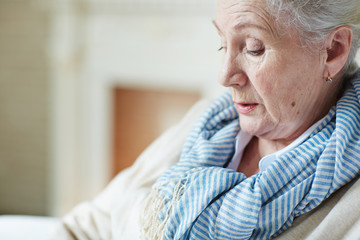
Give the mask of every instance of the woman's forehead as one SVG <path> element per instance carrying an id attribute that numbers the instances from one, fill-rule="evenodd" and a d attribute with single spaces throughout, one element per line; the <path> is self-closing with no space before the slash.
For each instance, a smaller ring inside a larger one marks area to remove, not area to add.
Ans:
<path id="1" fill-rule="evenodd" d="M 218 8 L 234 10 L 236 11 L 236 9 L 241 8 L 245 9 L 256 8 L 264 9 L 266 8 L 266 4 L 264 0 L 218 0 Z"/>
<path id="2" fill-rule="evenodd" d="M 233 29 L 235 30 L 242 26 L 251 25 L 256 25 L 265 30 L 269 32 L 273 35 L 278 35 L 275 26 L 275 22 L 273 18 L 269 13 L 266 8 L 265 2 L 262 0 L 218 0 L 218 4 L 216 18 L 216 23 L 220 29 Z"/>

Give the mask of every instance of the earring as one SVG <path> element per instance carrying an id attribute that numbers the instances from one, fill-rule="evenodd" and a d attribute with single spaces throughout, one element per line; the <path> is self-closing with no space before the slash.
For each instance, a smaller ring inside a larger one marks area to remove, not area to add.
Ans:
<path id="1" fill-rule="evenodd" d="M 328 73 L 328 76 L 325 80 L 325 81 L 330 83 L 334 81 L 333 80 L 331 76 L 330 77 L 330 73 Z"/>

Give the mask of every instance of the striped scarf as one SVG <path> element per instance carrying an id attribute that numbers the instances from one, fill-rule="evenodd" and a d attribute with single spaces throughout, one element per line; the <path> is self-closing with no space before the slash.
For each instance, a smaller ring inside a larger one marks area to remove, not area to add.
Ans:
<path id="1" fill-rule="evenodd" d="M 142 223 L 144 239 L 268 239 L 281 233 L 292 225 L 294 218 L 315 208 L 333 193 L 356 177 L 360 171 L 360 71 L 358 71 L 344 95 L 329 112 L 322 122 L 303 143 L 281 156 L 263 171 L 250 177 L 238 172 L 224 168 L 233 157 L 235 140 L 239 130 L 238 116 L 231 100 L 230 94 L 225 94 L 214 102 L 203 115 L 188 137 L 179 162 L 163 174 L 155 184 L 146 204 Z"/>

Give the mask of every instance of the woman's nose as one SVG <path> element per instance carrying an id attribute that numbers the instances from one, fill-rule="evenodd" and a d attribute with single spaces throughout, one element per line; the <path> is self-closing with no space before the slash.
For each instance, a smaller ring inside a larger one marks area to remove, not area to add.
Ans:
<path id="1" fill-rule="evenodd" d="M 238 58 L 236 54 L 233 54 L 229 52 L 226 52 L 223 60 L 222 67 L 220 70 L 219 77 L 219 83 L 226 87 L 234 86 L 236 85 L 241 87 L 245 85 L 248 79 L 247 76 L 242 68 L 242 65 Z"/>

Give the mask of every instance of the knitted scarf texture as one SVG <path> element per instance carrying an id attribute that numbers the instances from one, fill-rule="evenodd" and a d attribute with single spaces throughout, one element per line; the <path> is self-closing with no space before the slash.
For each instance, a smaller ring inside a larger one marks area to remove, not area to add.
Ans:
<path id="1" fill-rule="evenodd" d="M 281 233 L 292 225 L 294 218 L 310 211 L 318 206 L 334 192 L 349 182 L 360 173 L 360 71 L 358 71 L 350 81 L 350 85 L 342 97 L 308 138 L 298 146 L 281 156 L 263 171 L 250 177 L 238 172 L 225 168 L 234 154 L 235 138 L 240 130 L 237 112 L 228 93 L 217 99 L 202 116 L 187 138 L 179 162 L 164 173 L 154 185 L 151 193 L 147 200 L 142 219 L 143 239 L 227 239 L 269 239 Z"/>

